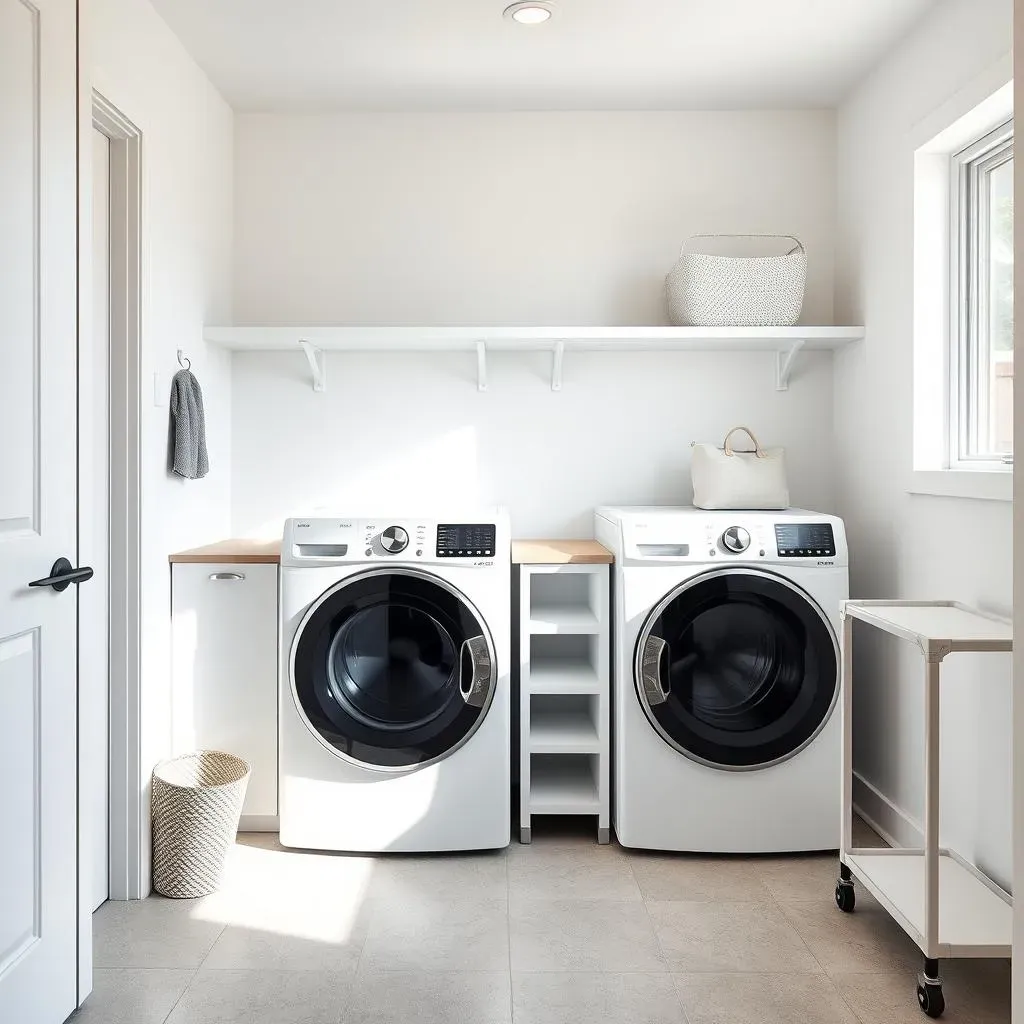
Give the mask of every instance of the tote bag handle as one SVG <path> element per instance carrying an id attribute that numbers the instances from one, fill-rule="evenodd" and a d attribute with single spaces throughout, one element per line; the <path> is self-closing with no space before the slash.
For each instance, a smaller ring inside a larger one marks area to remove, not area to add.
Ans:
<path id="1" fill-rule="evenodd" d="M 766 454 L 756 437 L 748 427 L 742 426 L 738 426 L 733 428 L 726 434 L 723 445 L 724 452 L 726 456 L 731 457 L 736 454 L 735 450 L 732 448 L 730 440 L 734 434 L 741 432 L 746 433 L 755 446 L 754 454 L 759 458 L 765 458 Z"/>

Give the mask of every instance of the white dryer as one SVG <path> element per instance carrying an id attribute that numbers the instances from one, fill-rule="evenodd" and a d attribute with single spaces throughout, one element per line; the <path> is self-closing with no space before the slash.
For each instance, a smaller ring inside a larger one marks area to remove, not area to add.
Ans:
<path id="1" fill-rule="evenodd" d="M 332 850 L 420 852 L 507 847 L 510 836 L 510 534 L 507 515 L 491 510 L 442 522 L 423 519 L 291 519 L 285 525 L 281 557 L 279 710 L 280 839 L 284 846 Z"/>
<path id="2" fill-rule="evenodd" d="M 836 708 L 839 689 L 839 608 L 848 593 L 847 544 L 841 519 L 796 509 L 779 512 L 709 512 L 691 508 L 600 508 L 596 514 L 596 538 L 614 552 L 614 826 L 619 841 L 626 847 L 712 853 L 795 852 L 838 848 L 840 820 L 840 722 Z"/>

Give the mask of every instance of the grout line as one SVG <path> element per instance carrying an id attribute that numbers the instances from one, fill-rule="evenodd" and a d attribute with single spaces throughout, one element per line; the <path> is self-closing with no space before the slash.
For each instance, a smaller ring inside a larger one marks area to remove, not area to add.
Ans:
<path id="1" fill-rule="evenodd" d="M 863 1024 L 871 1024 L 861 1017 L 839 989 L 831 975 L 800 932 L 786 916 L 783 907 L 783 901 L 777 897 L 774 891 L 762 881 L 772 903 L 802 944 L 807 950 L 819 968 L 820 976 L 835 993 L 841 1002 L 849 1011 L 853 1019 Z M 817 901 L 788 901 L 791 902 L 800 902 L 817 903 Z M 838 854 L 836 860 L 836 870 L 838 875 Z"/>
<path id="2" fill-rule="evenodd" d="M 186 984 L 165 1017 L 163 1019 L 162 1024 L 166 1024 L 174 1013 L 181 1002 L 187 994 L 192 984 L 195 980 L 201 968 L 201 964 L 193 970 L 192 976 Z"/>
<path id="3" fill-rule="evenodd" d="M 651 927 L 658 949 L 661 954 L 666 969 L 666 973 L 676 997 L 678 1007 L 684 1024 L 689 1024 L 690 1018 L 686 1011 L 676 978 L 678 972 L 674 971 L 663 946 L 655 923 L 648 904 L 648 899 L 633 868 L 633 857 L 627 853 L 626 857 L 630 872 L 639 892 L 644 910 Z"/>
<path id="4" fill-rule="evenodd" d="M 223 935 L 227 927 L 227 923 L 221 925 L 221 928 L 213 942 L 205 953 L 196 969 L 196 973 L 204 967 L 212 952 L 217 943 Z"/>

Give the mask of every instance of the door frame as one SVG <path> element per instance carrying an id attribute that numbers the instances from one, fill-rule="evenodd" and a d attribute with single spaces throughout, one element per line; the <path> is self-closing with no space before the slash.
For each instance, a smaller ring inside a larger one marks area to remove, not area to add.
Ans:
<path id="1" fill-rule="evenodd" d="M 115 900 L 138 899 L 148 895 L 143 876 L 146 823 L 141 778 L 140 654 L 141 644 L 141 545 L 141 278 L 142 134 L 138 127 L 101 93 L 92 89 L 88 114 L 92 126 L 110 139 L 110 209 L 109 424 L 110 537 L 109 696 L 109 896 Z M 81 275 L 79 300 L 81 324 L 91 324 L 92 278 L 91 216 L 93 184 L 90 162 L 81 158 L 80 260 L 86 272 Z M 86 866 L 79 863 L 80 932 L 91 932 L 92 912 Z M 91 954 L 91 939 L 82 935 L 79 948 Z M 80 832 L 93 824 L 83 819 L 80 805 Z M 80 763 L 82 777 L 96 767 Z"/>

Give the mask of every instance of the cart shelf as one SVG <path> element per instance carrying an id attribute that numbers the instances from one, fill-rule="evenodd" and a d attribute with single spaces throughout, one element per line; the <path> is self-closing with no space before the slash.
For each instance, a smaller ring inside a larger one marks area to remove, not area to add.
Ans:
<path id="1" fill-rule="evenodd" d="M 1012 921 L 1011 897 L 949 850 L 939 850 L 939 957 L 1009 957 L 1011 953 Z M 857 878 L 883 905 L 920 947 L 925 944 L 925 863 L 923 850 L 871 850 L 852 850 L 845 859 Z"/>
<path id="2" fill-rule="evenodd" d="M 1012 652 L 1012 623 L 953 601 L 848 601 L 845 614 L 864 621 L 892 634 L 917 644 L 925 655 L 942 656 L 956 652 Z"/>
<path id="3" fill-rule="evenodd" d="M 945 1005 L 938 965 L 940 959 L 954 957 L 1005 957 L 1011 954 L 1012 898 L 976 868 L 951 851 L 939 848 L 940 716 L 940 668 L 945 657 L 958 652 L 1012 652 L 1012 623 L 954 601 L 845 601 L 842 608 L 842 763 L 843 785 L 840 875 L 834 896 L 840 909 L 850 913 L 855 907 L 854 878 L 873 894 L 920 948 L 925 957 L 925 970 L 918 980 L 917 997 L 922 1010 L 931 1017 L 941 1016 Z M 925 793 L 924 848 L 917 850 L 869 850 L 852 848 L 852 792 L 853 622 L 855 618 L 918 647 L 924 662 Z"/>

